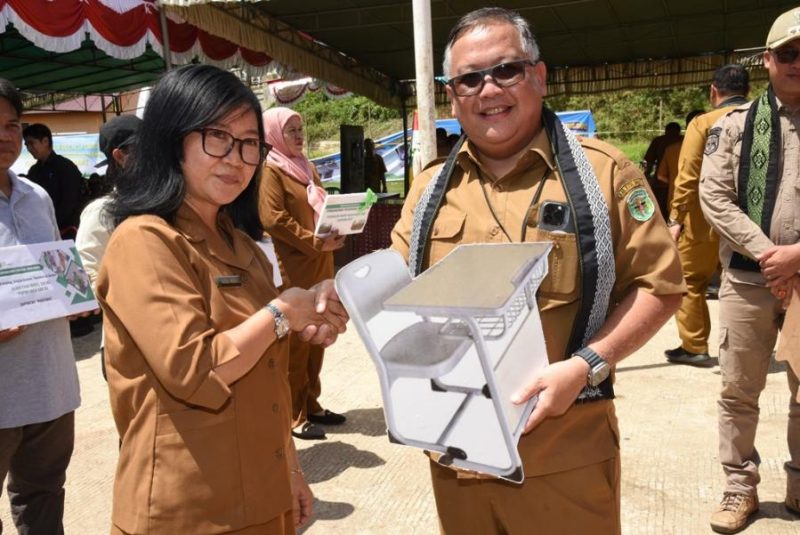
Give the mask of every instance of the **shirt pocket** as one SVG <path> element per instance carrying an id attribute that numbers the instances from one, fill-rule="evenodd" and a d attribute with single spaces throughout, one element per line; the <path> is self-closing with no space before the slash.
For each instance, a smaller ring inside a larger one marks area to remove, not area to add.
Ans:
<path id="1" fill-rule="evenodd" d="M 548 256 L 548 273 L 539 288 L 538 295 L 543 298 L 563 303 L 573 302 L 578 298 L 579 290 L 578 286 L 579 264 L 576 235 L 572 233 L 545 231 L 537 228 L 534 233 L 535 241 L 549 241 L 553 243 L 553 247 Z"/>
<path id="2" fill-rule="evenodd" d="M 151 525 L 156 532 L 186 533 L 210 525 L 240 527 L 244 521 L 244 502 L 234 403 L 230 402 L 219 412 L 192 408 L 158 415 L 154 448 L 152 481 L 149 514 Z"/>
<path id="3" fill-rule="evenodd" d="M 431 264 L 440 260 L 450 252 L 459 244 L 463 242 L 463 232 L 466 214 L 464 212 L 453 210 L 445 211 L 441 212 L 434 222 L 430 238 L 430 254 Z"/>

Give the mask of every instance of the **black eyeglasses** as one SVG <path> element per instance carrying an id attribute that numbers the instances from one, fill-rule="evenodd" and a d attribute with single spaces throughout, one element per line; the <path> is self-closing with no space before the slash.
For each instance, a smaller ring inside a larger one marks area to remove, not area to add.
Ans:
<path id="1" fill-rule="evenodd" d="M 791 64 L 795 62 L 800 55 L 800 50 L 796 48 L 787 48 L 771 49 L 771 51 L 774 55 L 778 63 L 785 64 Z"/>
<path id="2" fill-rule="evenodd" d="M 239 156 L 244 163 L 250 165 L 260 165 L 267 156 L 272 146 L 263 142 L 256 138 L 250 138 L 242 139 L 236 138 L 229 133 L 215 128 L 204 128 L 196 130 L 202 134 L 202 144 L 204 152 L 209 155 L 215 157 L 222 158 L 229 155 L 238 141 L 239 147 Z"/>
<path id="3" fill-rule="evenodd" d="M 485 69 L 466 73 L 451 78 L 447 83 L 458 96 L 470 96 L 475 95 L 481 92 L 485 85 L 487 74 L 495 84 L 500 87 L 509 87 L 518 83 L 524 79 L 526 74 L 526 67 L 536 65 L 539 61 L 523 60 L 501 63 Z"/>

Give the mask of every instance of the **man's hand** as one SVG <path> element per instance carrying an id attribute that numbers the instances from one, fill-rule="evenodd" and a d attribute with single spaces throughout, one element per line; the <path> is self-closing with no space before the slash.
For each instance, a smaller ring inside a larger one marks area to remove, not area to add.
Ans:
<path id="1" fill-rule="evenodd" d="M 0 330 L 0 343 L 8 341 L 14 338 L 19 335 L 25 330 L 26 326 L 19 326 L 6 329 Z"/>
<path id="2" fill-rule="evenodd" d="M 763 274 L 767 281 L 768 286 L 773 287 L 784 285 L 794 276 L 800 271 L 800 243 L 790 245 L 785 245 L 773 246 L 762 254 L 758 259 Z"/>
<path id="3" fill-rule="evenodd" d="M 667 227 L 673 240 L 677 243 L 679 239 L 683 229 L 683 225 L 677 223 Z"/>
<path id="4" fill-rule="evenodd" d="M 67 316 L 68 321 L 73 321 L 80 318 L 88 317 L 94 315 L 99 315 L 101 312 L 101 308 L 97 308 L 90 311 L 83 312 Z"/>
<path id="5" fill-rule="evenodd" d="M 561 416 L 573 405 L 584 386 L 586 386 L 589 367 L 588 363 L 579 356 L 548 365 L 530 384 L 512 396 L 512 402 L 519 404 L 524 403 L 537 394 L 539 399 L 526 424 L 523 432 L 527 434 L 547 418 Z"/>
<path id="6" fill-rule="evenodd" d="M 791 302 L 792 298 L 794 292 L 800 292 L 800 276 L 796 275 L 783 284 L 770 285 L 770 289 L 773 296 L 782 301 L 782 306 L 784 310 L 788 308 Z"/>

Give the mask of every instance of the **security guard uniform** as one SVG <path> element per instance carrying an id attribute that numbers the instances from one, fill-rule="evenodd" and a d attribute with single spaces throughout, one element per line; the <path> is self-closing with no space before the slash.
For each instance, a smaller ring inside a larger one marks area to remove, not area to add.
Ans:
<path id="1" fill-rule="evenodd" d="M 710 133 L 701 170 L 700 199 L 703 212 L 709 224 L 720 236 L 719 255 L 723 270 L 720 292 L 720 361 L 722 388 L 719 401 L 719 456 L 726 478 L 725 492 L 753 495 L 760 480 L 758 469 L 760 458 L 754 443 L 759 414 L 759 396 L 765 385 L 771 359 L 783 313 L 782 302 L 773 296 L 757 263 L 750 269 L 743 269 L 742 259 L 755 259 L 774 245 L 790 245 L 800 241 L 800 203 L 796 200 L 800 187 L 800 111 L 791 111 L 776 100 L 782 143 L 778 148 L 778 185 L 767 235 L 751 219 L 738 202 L 739 169 L 746 118 L 752 102 L 728 111 L 714 126 Z M 787 434 L 790 460 L 784 464 L 787 475 L 787 498 L 800 499 L 800 405 L 797 401 L 798 377 L 787 367 L 790 395 Z"/>

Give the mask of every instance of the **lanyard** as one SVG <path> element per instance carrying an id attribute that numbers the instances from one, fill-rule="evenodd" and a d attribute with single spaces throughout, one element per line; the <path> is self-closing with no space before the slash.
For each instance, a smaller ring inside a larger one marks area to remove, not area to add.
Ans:
<path id="1" fill-rule="evenodd" d="M 539 181 L 533 196 L 523 218 L 520 236 L 520 242 L 524 242 L 526 238 L 528 218 L 535 205 L 537 205 L 542 193 L 545 182 L 552 170 L 545 164 L 545 171 Z M 483 185 L 484 177 L 478 164 L 476 164 L 476 170 L 481 183 L 480 187 L 487 205 L 492 216 L 497 224 L 503 232 L 508 240 L 513 243 L 513 240 L 503 224 L 501 223 L 492 206 L 489 198 Z"/>

